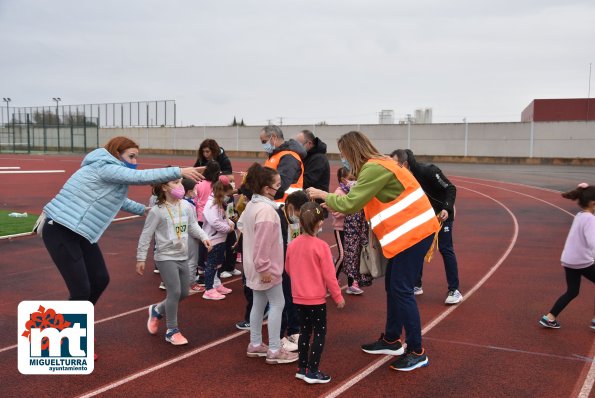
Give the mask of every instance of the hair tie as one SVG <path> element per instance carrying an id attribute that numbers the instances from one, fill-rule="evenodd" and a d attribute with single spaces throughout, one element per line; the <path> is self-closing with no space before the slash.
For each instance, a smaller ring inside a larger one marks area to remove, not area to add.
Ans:
<path id="1" fill-rule="evenodd" d="M 583 182 L 581 183 L 580 183 L 576 186 L 579 188 L 585 189 L 588 188 L 589 185 L 587 183 Z"/>
<path id="2" fill-rule="evenodd" d="M 229 186 L 230 184 L 229 178 L 225 175 L 220 175 L 218 178 L 219 182 L 220 182 L 225 186 Z"/>

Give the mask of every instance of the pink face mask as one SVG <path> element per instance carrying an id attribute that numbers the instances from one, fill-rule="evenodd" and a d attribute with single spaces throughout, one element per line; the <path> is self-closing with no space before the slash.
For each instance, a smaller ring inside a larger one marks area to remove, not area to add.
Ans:
<path id="1" fill-rule="evenodd" d="M 179 185 L 170 191 L 170 193 L 174 199 L 183 199 L 185 194 L 185 191 L 183 186 L 181 185 Z"/>

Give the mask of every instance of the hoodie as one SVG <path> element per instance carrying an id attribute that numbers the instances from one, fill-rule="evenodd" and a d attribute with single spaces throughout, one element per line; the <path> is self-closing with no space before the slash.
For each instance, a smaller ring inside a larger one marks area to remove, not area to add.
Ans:
<path id="1" fill-rule="evenodd" d="M 277 168 L 277 170 L 281 178 L 281 186 L 275 195 L 275 199 L 281 199 L 290 185 L 298 181 L 302 173 L 302 165 L 292 155 L 284 155 L 279 161 Z M 306 157 L 306 152 L 303 146 L 295 140 L 291 139 L 286 141 L 274 150 L 270 156 L 282 151 L 291 151 L 299 155 L 302 160 Z"/>
<path id="2" fill-rule="evenodd" d="M 98 148 L 85 156 L 80 169 L 69 178 L 59 192 L 44 208 L 47 217 L 64 226 L 87 239 L 91 243 L 96 243 L 118 212 L 122 210 L 137 215 L 144 215 L 145 206 L 127 198 L 128 185 L 144 185 L 162 183 L 181 178 L 181 169 L 177 167 L 141 170 L 130 169 L 120 160 L 111 155 L 105 148 Z"/>
<path id="3" fill-rule="evenodd" d="M 329 191 L 330 177 L 330 166 L 326 155 L 328 146 L 317 137 L 314 141 L 314 146 L 308 151 L 306 156 L 303 160 L 304 166 L 304 189 L 312 187 L 328 192 Z"/>
<path id="4" fill-rule="evenodd" d="M 232 167 L 231 162 L 223 148 L 220 148 L 220 154 L 213 159 L 219 164 L 222 174 L 227 175 L 232 174 Z M 194 167 L 198 167 L 205 166 L 209 162 L 203 159 L 199 159 L 195 162 Z"/>

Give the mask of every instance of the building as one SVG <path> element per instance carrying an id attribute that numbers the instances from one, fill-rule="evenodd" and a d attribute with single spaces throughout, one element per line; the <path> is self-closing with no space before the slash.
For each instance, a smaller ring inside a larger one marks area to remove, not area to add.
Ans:
<path id="1" fill-rule="evenodd" d="M 394 124 L 394 110 L 381 110 L 379 114 L 379 124 Z"/>
<path id="2" fill-rule="evenodd" d="M 595 100 L 588 98 L 575 98 L 571 99 L 535 99 L 522 111 L 521 118 L 521 122 L 540 121 L 566 121 L 595 120 Z"/>

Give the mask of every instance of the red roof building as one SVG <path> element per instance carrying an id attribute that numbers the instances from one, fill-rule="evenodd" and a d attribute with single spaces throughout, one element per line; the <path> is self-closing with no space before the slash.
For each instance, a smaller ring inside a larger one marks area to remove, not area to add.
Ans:
<path id="1" fill-rule="evenodd" d="M 595 120 L 595 99 L 578 98 L 572 99 L 535 99 L 522 111 L 521 118 L 521 122 L 540 121 L 578 121 Z"/>

